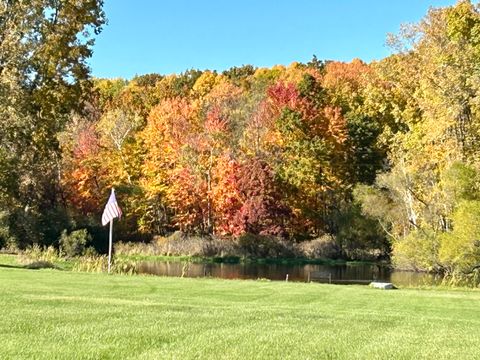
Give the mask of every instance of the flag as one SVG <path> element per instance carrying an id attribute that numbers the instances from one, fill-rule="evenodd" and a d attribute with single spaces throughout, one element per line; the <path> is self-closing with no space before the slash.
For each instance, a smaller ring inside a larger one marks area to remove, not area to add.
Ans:
<path id="1" fill-rule="evenodd" d="M 102 217 L 102 225 L 104 226 L 114 219 L 115 218 L 120 218 L 122 214 L 122 212 L 116 200 L 114 189 L 112 187 L 112 190 L 108 201 L 105 207 Z"/>

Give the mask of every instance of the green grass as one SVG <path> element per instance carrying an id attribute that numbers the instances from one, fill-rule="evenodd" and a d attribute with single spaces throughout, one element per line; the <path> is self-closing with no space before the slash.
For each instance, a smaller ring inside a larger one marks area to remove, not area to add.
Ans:
<path id="1" fill-rule="evenodd" d="M 276 282 L 150 277 L 79 273 L 54 270 L 30 270 L 0 266 L 0 320 L 1 359 L 202 359 L 476 359 L 480 358 L 480 292 L 473 290 L 405 290 L 383 291 L 366 287 Z"/>
<path id="2" fill-rule="evenodd" d="M 22 264 L 19 259 L 19 255 L 15 254 L 0 254 L 0 267 L 29 268 L 39 266 L 39 268 L 48 267 L 53 267 L 59 270 L 72 270 L 73 266 L 79 259 L 73 259 L 59 258 L 56 260 L 51 262 L 37 261 L 33 260 L 30 264 L 28 263 Z M 42 266 L 42 263 L 45 263 L 45 266 Z"/>
<path id="3" fill-rule="evenodd" d="M 0 264 L 3 265 L 17 265 L 17 255 L 12 254 L 8 254 L 0 253 Z"/>

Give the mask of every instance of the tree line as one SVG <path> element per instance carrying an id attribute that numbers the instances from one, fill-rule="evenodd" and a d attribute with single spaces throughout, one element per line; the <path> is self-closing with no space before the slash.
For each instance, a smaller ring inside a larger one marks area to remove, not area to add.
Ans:
<path id="1" fill-rule="evenodd" d="M 229 240 L 246 234 L 277 237 L 296 242 L 331 234 L 347 259 L 362 251 L 391 256 L 398 267 L 420 270 L 471 273 L 479 263 L 480 251 L 479 133 L 480 55 L 480 8 L 469 1 L 460 1 L 454 6 L 430 10 L 421 22 L 403 27 L 398 35 L 388 37 L 394 53 L 387 58 L 367 64 L 357 59 L 348 63 L 314 58 L 310 62 L 263 68 L 246 65 L 223 71 L 189 70 L 177 75 L 148 74 L 128 79 L 91 79 L 84 60 L 90 56 L 93 38 L 76 36 L 87 29 L 92 35 L 99 32 L 105 20 L 101 1 L 35 1 L 37 11 L 30 11 L 20 2 L 3 1 L 0 28 L 0 237 L 4 245 L 56 244 L 63 229 L 88 228 L 92 235 L 99 234 L 99 219 L 110 188 L 115 186 L 125 217 L 120 224 L 123 239 L 146 239 L 175 231 L 214 236 Z"/>

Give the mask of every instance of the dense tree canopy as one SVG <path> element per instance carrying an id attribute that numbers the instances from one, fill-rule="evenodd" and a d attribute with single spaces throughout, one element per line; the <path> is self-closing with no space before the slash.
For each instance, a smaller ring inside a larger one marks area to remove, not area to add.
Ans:
<path id="1" fill-rule="evenodd" d="M 186 232 L 217 235 L 226 239 L 247 233 L 280 236 L 293 241 L 338 232 L 345 214 L 367 221 L 352 202 L 352 189 L 357 182 L 372 184 L 377 170 L 382 167 L 386 151 L 378 141 L 383 128 L 382 115 L 363 115 L 361 108 L 369 83 L 366 78 L 372 71 L 369 65 L 357 60 L 350 64 L 332 62 L 325 66 L 318 61 L 311 64 L 295 63 L 270 69 L 247 66 L 231 69 L 220 74 L 213 71 L 188 71 L 179 75 L 162 76 L 152 74 L 129 81 L 96 79 L 90 102 L 90 118 L 73 116 L 62 134 L 63 170 L 62 182 L 69 207 L 79 216 L 88 218 L 101 213 L 105 189 L 115 184 L 128 217 L 124 231 L 133 235 L 167 233 L 176 229 Z M 382 234 L 378 231 L 378 241 L 363 242 L 361 230 L 355 244 L 366 251 L 372 247 L 385 254 L 387 250 Z M 349 88 L 355 88 L 358 93 L 355 97 L 349 96 Z"/>
<path id="2" fill-rule="evenodd" d="M 34 1 L 1 1 L 0 18 L 0 240 L 22 246 L 36 242 L 45 244 L 57 241 L 62 230 L 86 227 L 95 232 L 109 186 L 115 186 L 126 216 L 121 225 L 124 238 L 156 235 L 178 230 L 217 236 L 226 240 L 246 234 L 277 236 L 294 242 L 327 234 L 334 236 L 345 257 L 355 258 L 374 253 L 388 255 L 391 247 L 394 262 L 403 268 L 469 273 L 480 264 L 477 221 L 480 216 L 480 151 L 480 110 L 480 15 L 478 6 L 461 0 L 455 6 L 431 10 L 420 23 L 403 27 L 401 33 L 389 39 L 396 53 L 380 61 L 368 64 L 356 59 L 349 63 L 319 60 L 314 56 L 310 62 L 264 68 L 246 65 L 221 72 L 192 69 L 178 75 L 147 74 L 130 79 L 93 79 L 91 88 L 85 59 L 90 56 L 93 39 L 105 22 L 101 1 Z"/>

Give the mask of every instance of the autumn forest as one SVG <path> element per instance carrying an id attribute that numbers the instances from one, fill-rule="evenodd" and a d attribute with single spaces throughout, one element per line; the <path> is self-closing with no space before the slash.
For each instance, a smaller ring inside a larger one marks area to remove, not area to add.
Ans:
<path id="1" fill-rule="evenodd" d="M 33 244 L 57 246 L 61 233 L 87 228 L 98 251 L 107 231 L 99 223 L 110 189 L 114 187 L 124 215 L 116 229 L 120 241 L 148 242 L 155 236 L 177 232 L 229 242 L 248 235 L 254 242 L 269 238 L 297 244 L 319 238 L 333 242 L 344 259 L 391 259 L 397 268 L 433 271 L 470 276 L 480 265 L 480 8 L 465 0 L 452 7 L 431 9 L 421 22 L 403 26 L 399 34 L 387 37 L 393 55 L 370 64 L 357 59 L 347 63 L 313 57 L 309 62 L 263 68 L 247 65 L 233 67 L 225 71 L 191 69 L 179 74 L 146 74 L 128 80 L 91 78 L 85 59 L 90 56 L 93 38 L 105 23 L 105 15 L 95 2 L 87 2 L 73 15 L 68 9 L 44 18 L 41 6 L 22 22 L 16 20 L 26 13 L 21 4 L 0 15 L 4 21 L 0 22 L 0 246 L 24 248 Z M 86 25 L 92 36 L 79 39 L 75 34 Z M 26 41 L 18 41 L 18 29 L 25 25 Z M 56 21 L 64 16 L 69 22 Z"/>

